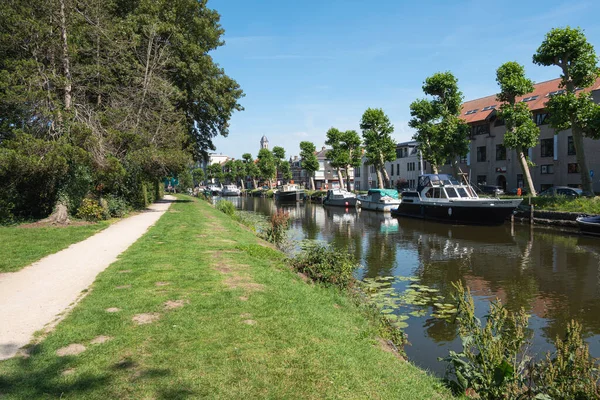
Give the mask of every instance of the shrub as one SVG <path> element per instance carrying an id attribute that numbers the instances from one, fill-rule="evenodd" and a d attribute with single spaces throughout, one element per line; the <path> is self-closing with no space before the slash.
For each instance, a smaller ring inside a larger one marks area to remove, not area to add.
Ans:
<path id="1" fill-rule="evenodd" d="M 130 208 L 125 199 L 112 195 L 108 195 L 105 199 L 107 203 L 109 213 L 111 217 L 121 218 L 125 216 L 130 210 Z"/>
<path id="2" fill-rule="evenodd" d="M 264 238 L 268 241 L 275 244 L 279 247 L 282 247 L 287 239 L 286 230 L 288 226 L 289 218 L 289 213 L 279 210 L 271 216 L 270 222 L 270 226 L 267 227 L 264 234 Z"/>
<path id="3" fill-rule="evenodd" d="M 222 212 L 230 216 L 234 216 L 235 214 L 235 206 L 231 202 L 224 200 L 219 200 L 216 204 L 216 208 Z"/>
<path id="4" fill-rule="evenodd" d="M 353 275 L 354 270 L 358 267 L 356 260 L 350 254 L 338 251 L 326 245 L 315 243 L 305 243 L 302 247 L 302 251 L 297 255 L 290 259 L 290 263 L 293 269 L 306 275 L 314 281 L 323 283 L 327 286 L 336 286 L 341 288 L 345 288 L 353 286 L 355 282 Z"/>
<path id="5" fill-rule="evenodd" d="M 103 209 L 100 204 L 96 201 L 89 198 L 85 198 L 82 202 L 79 208 L 76 217 L 89 221 L 93 221 L 94 222 L 103 219 Z"/>

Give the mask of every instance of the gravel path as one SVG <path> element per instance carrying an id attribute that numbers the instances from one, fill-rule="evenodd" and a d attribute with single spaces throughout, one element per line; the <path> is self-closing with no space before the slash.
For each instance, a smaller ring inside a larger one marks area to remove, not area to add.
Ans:
<path id="1" fill-rule="evenodd" d="M 96 276 L 116 260 L 118 256 L 146 232 L 167 210 L 175 197 L 166 195 L 164 200 L 151 205 L 146 211 L 121 221 L 85 240 L 44 258 L 17 272 L 0 274 L 0 360 L 13 357 L 19 349 L 31 341 L 34 333 L 53 322 L 79 298 L 82 291 L 90 286 L 94 281 Z"/>

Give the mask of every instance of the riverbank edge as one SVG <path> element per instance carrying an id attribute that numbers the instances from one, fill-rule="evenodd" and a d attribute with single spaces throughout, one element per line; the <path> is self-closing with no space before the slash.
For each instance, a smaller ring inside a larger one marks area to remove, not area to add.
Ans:
<path id="1" fill-rule="evenodd" d="M 205 202 L 180 196 L 178 200 L 162 218 L 116 262 L 99 275 L 88 294 L 45 340 L 29 349 L 29 356 L 0 362 L 0 394 L 5 398 L 61 397 L 66 398 L 174 398 L 179 397 L 246 398 L 452 398 L 439 379 L 383 350 L 377 340 L 376 332 L 353 302 L 337 290 L 305 283 L 284 264 L 282 254 L 255 236 L 251 231 Z"/>

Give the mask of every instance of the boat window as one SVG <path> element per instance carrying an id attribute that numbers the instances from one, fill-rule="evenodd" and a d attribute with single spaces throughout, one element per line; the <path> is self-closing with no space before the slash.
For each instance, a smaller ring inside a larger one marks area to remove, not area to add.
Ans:
<path id="1" fill-rule="evenodd" d="M 445 189 L 448 197 L 450 198 L 454 198 L 458 197 L 458 194 L 457 194 L 455 189 L 453 188 L 447 188 Z"/>
<path id="2" fill-rule="evenodd" d="M 431 189 L 431 188 L 427 190 L 425 194 L 425 195 L 427 198 L 431 198 L 432 197 L 432 193 L 434 190 L 435 189 Z"/>
<path id="3" fill-rule="evenodd" d="M 457 188 L 459 196 L 464 198 L 468 198 L 469 196 L 464 188 L 460 187 L 458 188 Z"/>
<path id="4" fill-rule="evenodd" d="M 440 188 L 434 188 L 433 191 L 433 198 L 440 198 L 440 194 L 441 190 Z"/>

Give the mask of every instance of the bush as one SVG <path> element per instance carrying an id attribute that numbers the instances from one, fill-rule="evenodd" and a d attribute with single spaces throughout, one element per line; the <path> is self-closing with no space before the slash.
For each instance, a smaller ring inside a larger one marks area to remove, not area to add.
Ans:
<path id="1" fill-rule="evenodd" d="M 101 205 L 96 201 L 89 198 L 85 198 L 82 202 L 77 212 L 77 217 L 85 220 L 95 222 L 103 219 L 104 211 Z"/>
<path id="2" fill-rule="evenodd" d="M 109 213 L 111 217 L 121 218 L 128 214 L 130 208 L 125 199 L 112 195 L 108 195 L 105 199 L 107 203 Z"/>
<path id="3" fill-rule="evenodd" d="M 290 259 L 290 263 L 293 269 L 306 275 L 314 281 L 322 283 L 328 286 L 336 286 L 342 288 L 347 288 L 355 285 L 355 280 L 352 274 L 358 266 L 357 262 L 350 254 L 338 251 L 326 245 L 311 242 L 303 244 L 301 253 Z"/>
<path id="4" fill-rule="evenodd" d="M 235 206 L 231 202 L 224 200 L 219 200 L 216 204 L 216 208 L 222 212 L 230 216 L 234 216 L 235 214 Z"/>
<path id="5" fill-rule="evenodd" d="M 288 226 L 289 218 L 289 214 L 279 209 L 275 214 L 271 215 L 270 224 L 265 231 L 264 238 L 268 241 L 280 247 L 284 246 L 287 238 L 286 231 Z"/>

